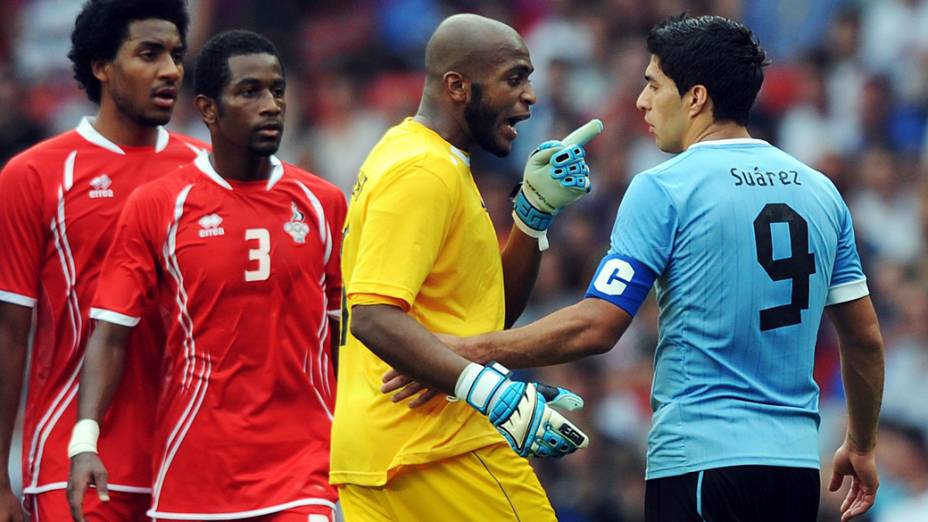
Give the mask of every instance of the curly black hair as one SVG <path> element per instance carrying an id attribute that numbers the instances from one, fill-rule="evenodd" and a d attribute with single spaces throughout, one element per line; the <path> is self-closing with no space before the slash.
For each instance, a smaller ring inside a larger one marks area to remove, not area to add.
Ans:
<path id="1" fill-rule="evenodd" d="M 72 45 L 67 57 L 71 60 L 74 77 L 80 86 L 85 90 L 89 99 L 95 103 L 99 103 L 101 96 L 101 84 L 93 74 L 91 64 L 98 60 L 108 61 L 114 59 L 120 47 L 127 36 L 129 25 L 135 21 L 151 19 L 165 20 L 175 24 L 182 41 L 186 46 L 186 37 L 189 25 L 189 17 L 186 0 L 88 0 L 77 17 L 71 37 Z"/>
<path id="2" fill-rule="evenodd" d="M 743 24 L 718 16 L 704 16 L 692 18 L 682 15 L 669 18 L 652 28 L 647 39 L 648 51 L 658 57 L 660 68 L 676 85 L 681 95 L 695 85 L 704 85 L 712 101 L 715 121 L 733 121 L 745 126 L 748 122 L 749 113 L 764 79 L 763 68 L 769 64 L 765 51 L 758 43 L 751 30 Z"/>
<path id="3" fill-rule="evenodd" d="M 194 82 L 195 94 L 218 100 L 222 90 L 230 79 L 229 58 L 236 56 L 251 54 L 269 54 L 275 56 L 281 64 L 283 71 L 283 63 L 276 47 L 270 40 L 255 32 L 244 30 L 232 30 L 218 34 L 206 42 L 196 60 L 194 76 Z"/>

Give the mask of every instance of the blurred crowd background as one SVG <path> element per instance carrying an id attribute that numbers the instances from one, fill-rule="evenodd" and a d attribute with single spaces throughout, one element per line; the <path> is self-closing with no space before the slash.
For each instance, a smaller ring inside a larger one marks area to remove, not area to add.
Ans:
<path id="1" fill-rule="evenodd" d="M 594 192 L 557 219 L 530 306 L 522 323 L 580 299 L 607 245 L 615 213 L 631 177 L 668 157 L 656 149 L 634 104 L 648 58 L 644 41 L 649 27 L 666 16 L 688 11 L 691 15 L 718 14 L 744 21 L 753 29 L 772 60 L 751 121 L 752 136 L 768 140 L 825 173 L 835 182 L 852 209 L 859 247 L 886 341 L 887 371 L 879 451 L 882 485 L 869 519 L 878 522 L 928 522 L 928 262 L 928 81 L 928 0 L 509 0 L 273 0 L 191 0 L 190 64 L 205 39 L 221 30 L 242 27 L 264 33 L 280 47 L 287 68 L 289 105 L 282 159 L 301 165 L 348 190 L 366 154 L 387 128 L 415 112 L 420 94 L 425 41 L 443 17 L 458 12 L 477 12 L 509 23 L 524 35 L 536 69 L 532 78 L 539 100 L 529 121 L 520 124 L 515 151 L 503 161 L 477 152 L 472 167 L 503 243 L 511 225 L 509 193 L 529 152 L 542 140 L 561 137 L 593 116 L 604 119 L 606 131 L 589 145 Z M 586 409 L 575 417 L 593 437 L 590 449 L 562 460 L 536 464 L 562 522 L 642 520 L 645 442 L 650 419 L 649 399 L 657 315 L 653 301 L 643 307 L 617 347 L 605 356 L 535 372 L 539 378 L 575 389 L 586 399 Z M 66 54 L 79 0 L 2 0 L 0 19 L 0 163 L 42 138 L 74 127 L 81 116 L 96 111 L 73 82 Z M 828 483 L 831 454 L 843 438 L 845 419 L 836 336 L 826 319 L 820 331 L 815 378 L 821 387 L 823 484 Z M 169 127 L 208 140 L 208 134 L 192 110 L 189 66 L 187 90 Z M 834 520 L 843 495 L 823 493 L 821 520 Z"/>

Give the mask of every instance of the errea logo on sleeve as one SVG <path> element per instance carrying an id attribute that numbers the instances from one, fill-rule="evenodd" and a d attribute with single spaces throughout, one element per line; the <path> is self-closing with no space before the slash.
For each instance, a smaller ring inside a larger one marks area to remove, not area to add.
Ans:
<path id="1" fill-rule="evenodd" d="M 201 227 L 199 233 L 199 237 L 203 238 L 224 235 L 224 229 L 220 226 L 222 222 L 222 218 L 216 213 L 212 213 L 204 216 L 199 219 L 198 222 Z"/>
<path id="2" fill-rule="evenodd" d="M 91 199 L 104 198 L 114 198 L 114 192 L 110 188 L 112 181 L 107 174 L 104 173 L 92 179 L 89 183 L 91 187 L 89 191 L 89 196 Z"/>

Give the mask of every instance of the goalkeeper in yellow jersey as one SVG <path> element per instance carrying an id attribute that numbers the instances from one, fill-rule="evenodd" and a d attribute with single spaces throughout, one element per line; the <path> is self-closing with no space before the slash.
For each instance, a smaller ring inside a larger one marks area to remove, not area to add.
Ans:
<path id="1" fill-rule="evenodd" d="M 331 482 L 338 486 L 347 521 L 555 520 L 553 510 L 526 456 L 560 457 L 587 445 L 587 436 L 550 406 L 582 407 L 582 399 L 565 389 L 513 380 L 502 365 L 471 363 L 449 350 L 432 333 L 463 336 L 496 331 L 512 324 L 523 310 L 547 242 L 546 231 L 556 213 L 591 190 L 583 145 L 603 128 L 597 119 L 560 141 L 543 142 L 529 159 L 514 207 L 514 228 L 501 255 L 494 229 L 470 170 L 469 152 L 479 147 L 501 157 L 507 155 L 517 134 L 514 125 L 528 117 L 536 98 L 529 79 L 533 69 L 527 48 L 516 31 L 502 23 L 475 15 L 455 15 L 443 21 L 431 38 L 426 49 L 426 83 L 417 114 L 389 130 L 369 154 L 352 193 L 343 246 L 344 298 L 338 388 L 332 438 Z M 417 410 L 395 404 L 380 392 L 382 377 L 392 367 L 460 400 L 435 399 Z"/>

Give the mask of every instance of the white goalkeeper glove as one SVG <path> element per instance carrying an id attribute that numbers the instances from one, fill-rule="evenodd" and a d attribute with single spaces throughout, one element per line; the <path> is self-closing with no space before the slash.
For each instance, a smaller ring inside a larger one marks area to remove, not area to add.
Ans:
<path id="1" fill-rule="evenodd" d="M 521 456 L 561 457 L 588 446 L 588 436 L 551 407 L 556 406 L 575 411 L 583 406 L 583 399 L 566 389 L 535 383 L 529 383 L 510 380 L 510 371 L 498 363 L 492 362 L 485 366 L 471 362 L 460 375 L 455 388 L 455 395 L 488 417 L 490 421 L 505 438 L 514 451 Z"/>
<path id="2" fill-rule="evenodd" d="M 589 168 L 586 162 L 584 145 L 603 130 L 603 125 L 600 119 L 594 119 L 571 133 L 561 141 L 553 140 L 542 143 L 530 156 L 525 166 L 520 191 L 515 195 L 513 216 L 514 222 L 525 234 L 538 239 L 540 251 L 547 250 L 548 244 L 546 232 L 551 222 L 560 209 L 571 204 L 584 195 L 590 192 Z"/>

